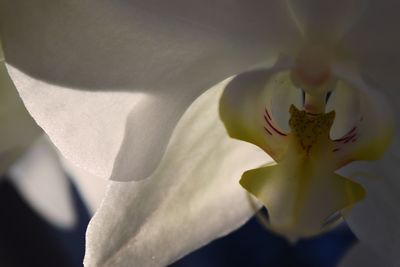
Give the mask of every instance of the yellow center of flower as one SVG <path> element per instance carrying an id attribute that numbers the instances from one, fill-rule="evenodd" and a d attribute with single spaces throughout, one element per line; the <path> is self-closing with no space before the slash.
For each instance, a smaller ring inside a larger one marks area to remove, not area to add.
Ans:
<path id="1" fill-rule="evenodd" d="M 318 234 L 326 228 L 328 222 L 332 215 L 364 197 L 364 191 L 361 186 L 349 180 L 334 173 L 335 169 L 334 160 L 334 140 L 330 139 L 329 135 L 335 116 L 335 112 L 315 114 L 297 108 L 292 104 L 289 109 L 290 115 L 289 124 L 291 131 L 284 136 L 287 140 L 287 147 L 282 157 L 277 161 L 277 165 L 269 166 L 245 172 L 240 182 L 242 186 L 259 199 L 268 210 L 269 216 L 270 228 L 294 241 L 301 237 L 306 237 Z"/>
<path id="2" fill-rule="evenodd" d="M 275 71 L 257 71 L 240 75 L 227 86 L 220 100 L 220 115 L 230 136 L 235 138 L 253 143 L 260 147 L 274 159 L 275 163 L 245 172 L 239 182 L 246 190 L 258 199 L 268 212 L 268 228 L 294 241 L 300 238 L 314 236 L 328 229 L 341 218 L 344 210 L 348 210 L 366 195 L 361 185 L 337 174 L 336 170 L 355 160 L 374 160 L 380 158 L 390 143 L 393 135 L 393 122 L 390 115 L 385 109 L 387 105 L 383 96 L 359 83 L 351 84 L 343 80 L 331 77 L 315 87 L 303 77 L 296 80 L 297 66 L 305 67 L 299 64 L 292 69 Z M 346 125 L 338 136 L 336 123 Z M 326 113 L 327 101 L 332 111 Z M 331 138 L 333 131 L 338 138 Z M 288 127 L 285 131 L 285 121 Z"/>
<path id="3" fill-rule="evenodd" d="M 328 142 L 330 130 L 332 126 L 335 117 L 335 113 L 336 112 L 332 111 L 327 114 L 315 114 L 306 112 L 305 110 L 301 111 L 297 109 L 294 105 L 291 105 L 289 112 L 290 112 L 291 116 L 289 123 L 293 136 L 293 138 L 298 145 L 299 150 L 305 151 L 308 154 L 320 146 L 324 145 Z"/>

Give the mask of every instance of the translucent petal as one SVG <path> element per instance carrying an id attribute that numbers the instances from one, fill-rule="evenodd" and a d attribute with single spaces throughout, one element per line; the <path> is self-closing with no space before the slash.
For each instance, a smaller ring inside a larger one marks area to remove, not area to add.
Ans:
<path id="1" fill-rule="evenodd" d="M 233 80 L 229 84 L 222 95 L 220 105 L 220 116 L 226 127 L 229 135 L 234 138 L 250 142 L 262 148 L 272 157 L 277 161 L 281 158 L 287 147 L 287 137 L 289 114 L 289 106 L 293 103 L 301 104 L 301 91 L 297 89 L 291 84 L 290 75 L 288 71 L 281 71 L 281 66 L 276 66 L 269 70 L 262 70 L 250 72 L 239 75 Z"/>
<path id="2" fill-rule="evenodd" d="M 90 0 L 86 1 L 52 1 L 40 0 L 33 3 L 21 0 L 9 1 L 0 2 L 0 26 L 7 62 L 15 68 L 10 72 L 28 109 L 56 145 L 70 160 L 98 176 L 103 176 L 118 180 L 128 180 L 144 178 L 151 174 L 161 158 L 170 135 L 181 115 L 192 101 L 206 89 L 228 77 L 258 65 L 267 64 L 290 39 L 297 37 L 281 1 L 236 1 L 230 0 L 205 2 L 176 0 L 166 2 L 158 0 L 144 1 L 133 0 L 125 1 Z"/>
<path id="3" fill-rule="evenodd" d="M 203 94 L 186 112 L 176 128 L 160 166 L 152 176 L 143 181 L 126 183 L 112 182 L 102 205 L 90 223 L 87 234 L 87 245 L 85 267 L 97 266 L 132 266 L 164 266 L 218 237 L 226 234 L 240 226 L 254 213 L 246 192 L 240 186 L 238 182 L 241 174 L 247 169 L 262 165 L 269 161 L 264 152 L 249 144 L 231 139 L 226 134 L 224 127 L 218 117 L 218 100 L 226 83 Z"/>
<path id="4" fill-rule="evenodd" d="M 34 143 L 15 164 L 10 167 L 9 174 L 10 180 L 16 187 L 26 201 L 34 210 L 40 214 L 49 222 L 55 226 L 64 229 L 70 229 L 76 226 L 77 220 L 77 215 L 75 211 L 73 198 L 71 192 L 71 188 L 67 177 L 58 159 L 58 156 L 53 146 L 46 137 L 42 137 Z"/>

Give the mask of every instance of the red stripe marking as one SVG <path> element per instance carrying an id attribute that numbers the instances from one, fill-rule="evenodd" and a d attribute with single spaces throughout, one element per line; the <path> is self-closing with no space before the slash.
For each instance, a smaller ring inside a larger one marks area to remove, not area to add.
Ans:
<path id="1" fill-rule="evenodd" d="M 272 120 L 270 116 L 267 108 L 265 108 L 266 115 L 267 115 L 269 120 Z"/>
<path id="2" fill-rule="evenodd" d="M 265 127 L 264 126 L 265 131 L 270 135 L 272 136 L 272 133 Z"/>
<path id="3" fill-rule="evenodd" d="M 354 134 L 352 135 L 345 140 L 344 143 L 348 143 L 349 141 L 355 137 L 356 137 L 356 134 Z"/>
<path id="4" fill-rule="evenodd" d="M 342 137 L 338 139 L 333 140 L 334 142 L 338 142 L 345 141 L 349 138 L 353 138 L 356 133 L 353 134 L 353 133 L 356 129 L 356 127 L 353 127 L 349 132 Z"/>
<path id="5" fill-rule="evenodd" d="M 266 112 L 267 118 L 264 114 L 264 118 L 269 126 L 277 133 L 283 136 L 287 136 L 286 134 L 280 131 L 274 127 L 268 118 L 270 118 L 269 115 L 268 111 L 266 109 Z"/>
<path id="6" fill-rule="evenodd" d="M 272 124 L 268 119 L 267 121 L 268 125 L 277 133 L 283 136 L 287 136 L 285 135 L 287 134 L 283 133 L 274 127 Z"/>
<path id="7" fill-rule="evenodd" d="M 357 127 L 355 126 L 348 132 L 347 136 L 348 135 L 352 133 L 356 130 Z"/>

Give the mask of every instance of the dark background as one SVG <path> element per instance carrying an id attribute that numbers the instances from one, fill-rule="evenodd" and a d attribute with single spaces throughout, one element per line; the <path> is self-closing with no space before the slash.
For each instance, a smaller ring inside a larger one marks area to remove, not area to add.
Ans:
<path id="1" fill-rule="evenodd" d="M 269 232 L 253 218 L 244 226 L 228 236 L 221 238 L 183 258 L 168 267 L 233 267 L 246 266 L 259 267 L 334 267 L 347 250 L 357 240 L 344 223 L 332 231 L 313 239 L 300 241 L 294 246 L 290 245 L 286 240 Z M 79 225 L 76 229 L 69 231 L 60 231 L 49 224 L 27 205 L 10 182 L 5 179 L 1 179 L 0 188 L 0 267 L 81 267 L 84 253 L 84 243 L 85 229 L 89 219 L 88 211 L 74 186 L 70 184 L 71 192 L 74 196 L 76 209 L 79 216 Z"/>

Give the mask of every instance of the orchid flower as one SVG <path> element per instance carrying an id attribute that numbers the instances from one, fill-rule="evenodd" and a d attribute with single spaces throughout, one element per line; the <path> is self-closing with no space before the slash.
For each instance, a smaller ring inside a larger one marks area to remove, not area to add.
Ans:
<path id="1" fill-rule="evenodd" d="M 245 190 L 240 187 L 239 180 L 244 172 L 241 184 L 269 208 L 270 228 L 292 239 L 315 235 L 329 227 L 336 214 L 343 215 L 358 237 L 392 262 L 399 262 L 396 251 L 400 244 L 397 226 L 400 219 L 396 204 L 399 197 L 396 177 L 397 139 L 393 140 L 392 109 L 397 111 L 399 101 L 397 71 L 400 62 L 396 53 L 400 40 L 396 35 L 398 3 L 391 1 L 370 2 L 358 1 L 222 1 L 218 2 L 174 1 L 60 1 L 27 3 L 21 0 L 5 1 L 1 2 L 1 30 L 8 70 L 28 110 L 68 159 L 97 175 L 120 181 L 147 179 L 130 183 L 112 182 L 105 198 L 88 231 L 86 266 L 163 266 L 217 237 L 236 229 L 254 213 Z M 219 84 L 205 93 L 189 108 L 174 130 L 181 115 L 196 98 L 215 84 Z M 253 143 L 262 149 L 228 138 L 226 131 L 233 137 Z M 356 160 L 375 160 L 370 163 L 347 164 Z M 260 167 L 272 161 L 268 153 L 278 165 Z M 323 196 L 332 201 L 316 202 Z M 354 204 L 353 211 L 344 212 Z M 234 80 L 224 80 L 234 75 Z M 288 182 L 294 176 L 295 183 Z"/>

